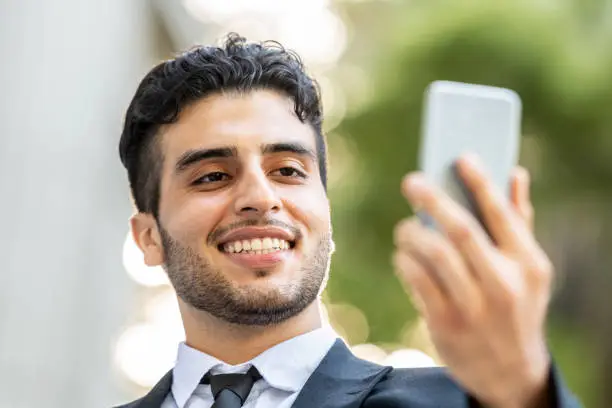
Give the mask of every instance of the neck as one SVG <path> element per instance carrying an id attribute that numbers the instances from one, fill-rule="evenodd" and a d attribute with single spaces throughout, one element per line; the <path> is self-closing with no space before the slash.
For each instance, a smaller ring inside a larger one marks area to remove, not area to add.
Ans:
<path id="1" fill-rule="evenodd" d="M 322 327 L 322 321 L 319 300 L 315 301 L 299 314 L 276 325 L 264 326 L 246 326 L 229 323 L 218 319 L 208 313 L 197 310 L 186 304 L 179 297 L 179 306 L 185 330 L 187 345 L 214 357 L 219 360 L 231 365 L 236 365 L 249 361 L 268 349 L 282 342 Z"/>

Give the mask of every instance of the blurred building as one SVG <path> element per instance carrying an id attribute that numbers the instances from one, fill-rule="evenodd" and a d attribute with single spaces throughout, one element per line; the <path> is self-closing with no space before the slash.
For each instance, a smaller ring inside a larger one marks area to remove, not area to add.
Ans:
<path id="1" fill-rule="evenodd" d="M 130 210 L 127 189 L 117 152 L 122 115 L 134 90 L 135 83 L 156 58 L 158 43 L 153 14 L 147 2 L 114 0 L 104 1 L 63 0 L 51 2 L 25 0 L 0 2 L 0 87 L 2 94 L 0 106 L 0 215 L 1 220 L 0 249 L 3 266 L 0 276 L 0 408 L 45 407 L 104 407 L 127 397 L 112 372 L 111 343 L 129 310 L 133 286 L 123 270 L 120 256 Z"/>
<path id="2" fill-rule="evenodd" d="M 118 158 L 117 147 L 124 113 L 140 78 L 158 61 L 196 43 L 211 42 L 229 30 L 238 31 L 255 39 L 278 38 L 298 49 L 307 62 L 322 68 L 333 66 L 344 50 L 346 39 L 341 19 L 327 8 L 327 1 L 305 2 L 253 2 L 112 0 L 106 2 L 67 0 L 48 2 L 27 0 L 0 2 L 0 86 L 3 91 L 0 107 L 0 212 L 3 222 L 0 245 L 4 267 L 0 277 L 0 408 L 108 406 L 137 397 L 173 364 L 176 344 L 183 336 L 170 289 L 161 270 L 149 270 L 142 265 L 140 253 L 126 237 L 131 209 L 125 175 Z M 312 23 L 319 27 L 318 36 L 311 33 Z"/>

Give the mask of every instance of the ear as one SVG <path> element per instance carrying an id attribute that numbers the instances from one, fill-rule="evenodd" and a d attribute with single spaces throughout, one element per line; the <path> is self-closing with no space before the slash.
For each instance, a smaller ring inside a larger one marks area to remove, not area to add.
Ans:
<path id="1" fill-rule="evenodd" d="M 132 234 L 134 241 L 144 254 L 144 261 L 146 265 L 151 267 L 160 265 L 164 263 L 164 254 L 161 237 L 159 231 L 157 223 L 153 215 L 139 212 L 132 216 L 130 220 Z"/>

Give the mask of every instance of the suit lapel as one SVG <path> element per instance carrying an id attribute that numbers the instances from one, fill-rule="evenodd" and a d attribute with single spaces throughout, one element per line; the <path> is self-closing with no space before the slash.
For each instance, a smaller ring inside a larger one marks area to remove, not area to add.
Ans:
<path id="1" fill-rule="evenodd" d="M 392 367 L 384 367 L 355 357 L 342 340 L 338 339 L 309 379 L 293 404 L 293 408 L 310 408 L 315 407 L 319 408 L 330 407 L 359 407 L 365 397 L 381 378 L 390 371 Z"/>
<path id="2" fill-rule="evenodd" d="M 329 407 L 340 408 L 359 407 L 363 399 L 383 376 L 393 368 L 382 366 L 362 360 L 354 356 L 342 340 L 338 339 L 308 380 L 293 404 L 293 408 L 310 408 L 314 407 L 321 408 Z M 137 403 L 134 408 L 160 408 L 171 389 L 172 381 L 172 369 Z"/>
<path id="3" fill-rule="evenodd" d="M 168 371 L 158 383 L 151 389 L 149 393 L 144 396 L 134 408 L 160 408 L 163 402 L 170 391 L 172 383 L 172 370 Z"/>

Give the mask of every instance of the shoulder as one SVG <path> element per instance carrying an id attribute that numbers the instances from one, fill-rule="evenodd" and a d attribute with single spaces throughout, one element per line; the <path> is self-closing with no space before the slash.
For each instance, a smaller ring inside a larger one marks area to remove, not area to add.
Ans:
<path id="1" fill-rule="evenodd" d="M 126 404 L 113 407 L 114 408 L 128 408 L 151 407 L 162 407 L 167 406 L 166 400 L 169 398 L 173 375 L 172 376 L 172 371 L 170 369 L 148 393 L 141 398 Z"/>
<path id="2" fill-rule="evenodd" d="M 429 368 L 392 369 L 377 383 L 369 394 L 363 407 L 400 407 L 405 406 L 432 407 L 448 406 L 459 407 L 467 407 L 468 399 L 466 395 L 456 382 L 454 382 L 445 368 L 433 367 Z"/>

